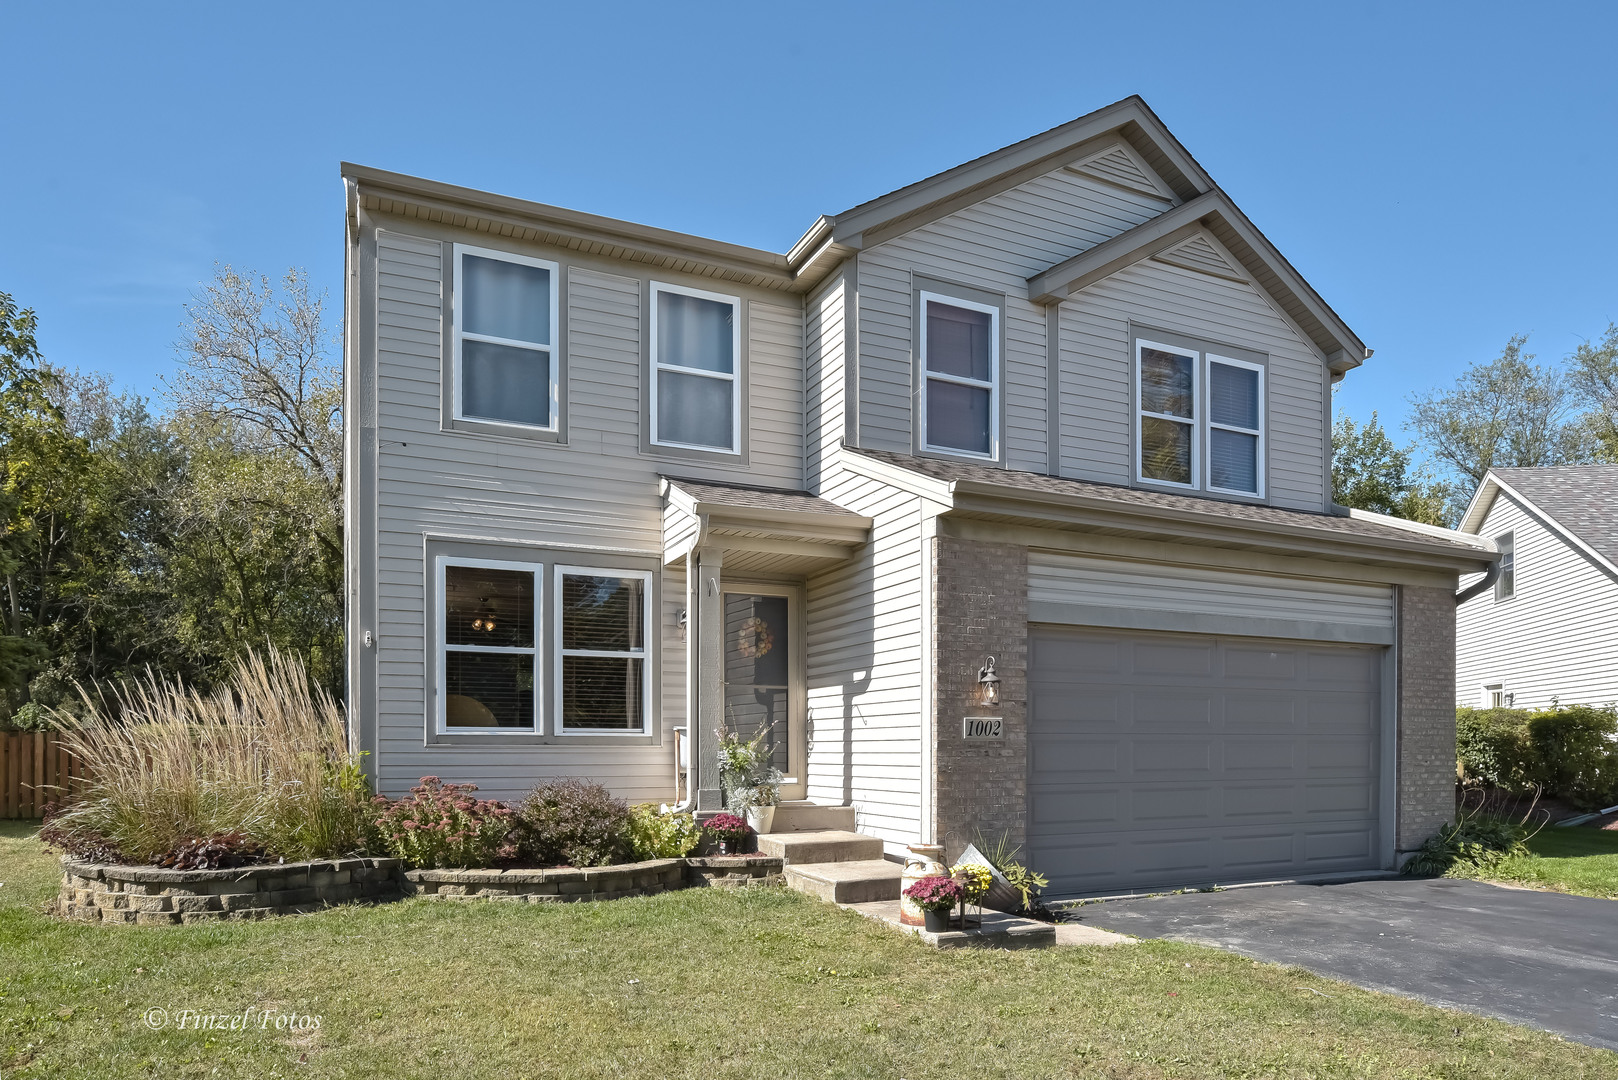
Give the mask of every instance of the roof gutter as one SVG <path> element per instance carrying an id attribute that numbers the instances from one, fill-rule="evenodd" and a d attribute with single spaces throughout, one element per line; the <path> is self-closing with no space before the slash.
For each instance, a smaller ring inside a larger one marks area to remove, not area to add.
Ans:
<path id="1" fill-rule="evenodd" d="M 1481 580 L 1455 594 L 1455 603 L 1457 607 L 1486 590 L 1492 587 L 1498 579 L 1500 574 L 1500 563 L 1496 561 L 1489 564 Z"/>

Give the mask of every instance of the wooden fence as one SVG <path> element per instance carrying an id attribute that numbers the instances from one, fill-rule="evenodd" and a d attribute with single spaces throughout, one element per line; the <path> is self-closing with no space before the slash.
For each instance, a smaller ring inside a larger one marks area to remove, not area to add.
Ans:
<path id="1" fill-rule="evenodd" d="M 86 774 L 83 765 L 69 753 L 55 734 L 43 732 L 0 732 L 0 819 L 41 818 L 47 804 L 60 799 L 81 784 Z"/>

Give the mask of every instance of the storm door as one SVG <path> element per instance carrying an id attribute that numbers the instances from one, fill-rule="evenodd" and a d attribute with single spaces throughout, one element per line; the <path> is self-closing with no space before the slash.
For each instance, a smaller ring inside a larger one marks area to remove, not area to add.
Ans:
<path id="1" fill-rule="evenodd" d="M 774 763 L 787 778 L 781 792 L 783 800 L 804 798 L 804 689 L 801 621 L 801 591 L 792 586 L 731 585 L 725 588 L 725 684 L 724 707 L 727 727 L 748 739 L 762 731 Z"/>

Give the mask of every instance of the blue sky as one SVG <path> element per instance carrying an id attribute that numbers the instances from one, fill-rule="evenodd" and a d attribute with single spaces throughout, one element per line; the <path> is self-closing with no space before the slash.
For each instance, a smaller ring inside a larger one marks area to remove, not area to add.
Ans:
<path id="1" fill-rule="evenodd" d="M 1521 331 L 1543 358 L 1559 358 L 1618 318 L 1617 83 L 1610 72 L 1618 4 L 1150 4 L 478 5 L 7 5 L 0 85 L 9 162 L 0 172 L 0 289 L 39 311 L 46 357 L 65 366 L 111 371 L 124 386 L 151 393 L 173 363 L 183 304 L 217 261 L 271 273 L 302 265 L 340 307 L 343 159 L 781 251 L 822 212 L 832 213 L 1137 92 L 1377 354 L 1338 393 L 1339 410 L 1402 419 L 1409 392 L 1444 383 Z"/>

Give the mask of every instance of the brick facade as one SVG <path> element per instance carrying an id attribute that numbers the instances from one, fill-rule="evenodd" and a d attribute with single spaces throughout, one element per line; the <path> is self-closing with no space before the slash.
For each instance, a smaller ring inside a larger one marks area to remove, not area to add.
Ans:
<path id="1" fill-rule="evenodd" d="M 935 727 L 932 751 L 933 833 L 948 859 L 956 858 L 977 831 L 992 839 L 1006 832 L 1013 844 L 1023 845 L 1026 836 L 1027 548 L 1017 545 L 993 544 L 942 537 L 933 540 L 931 655 Z M 1005 733 L 1002 740 L 968 741 L 962 738 L 962 719 L 967 716 L 1001 716 Z M 987 710 L 978 701 L 978 671 L 992 654 L 1001 683 L 1000 708 Z"/>
<path id="2" fill-rule="evenodd" d="M 1399 589 L 1398 630 L 1398 800 L 1396 848 L 1401 852 L 1412 851 L 1455 815 L 1456 733 L 1454 704 L 1456 623 L 1453 592 L 1442 588 L 1404 586 Z"/>

